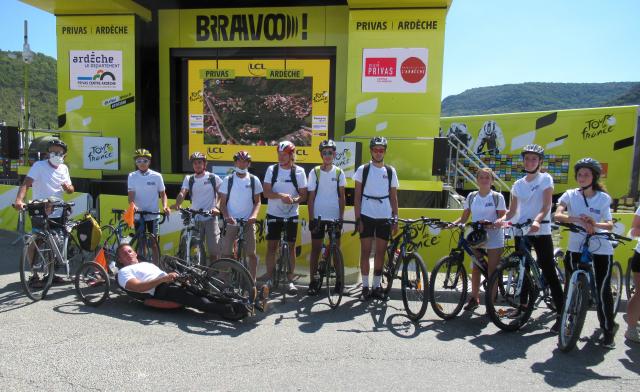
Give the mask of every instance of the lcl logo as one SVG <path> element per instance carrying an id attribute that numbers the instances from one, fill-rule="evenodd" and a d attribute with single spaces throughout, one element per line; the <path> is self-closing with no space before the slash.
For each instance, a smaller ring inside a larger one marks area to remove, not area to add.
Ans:
<path id="1" fill-rule="evenodd" d="M 210 147 L 207 149 L 207 153 L 210 154 L 221 154 L 224 152 L 222 148 L 223 147 Z"/>
<path id="2" fill-rule="evenodd" d="M 298 149 L 294 152 L 296 152 L 296 155 L 301 156 L 308 156 L 308 154 L 306 150 L 302 150 Z"/>
<path id="3" fill-rule="evenodd" d="M 249 63 L 248 68 L 249 73 L 255 76 L 264 76 L 266 72 L 266 70 L 263 63 Z"/>

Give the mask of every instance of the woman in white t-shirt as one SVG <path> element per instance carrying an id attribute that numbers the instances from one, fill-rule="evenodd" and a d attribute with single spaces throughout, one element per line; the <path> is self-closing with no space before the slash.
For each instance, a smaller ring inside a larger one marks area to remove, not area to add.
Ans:
<path id="1" fill-rule="evenodd" d="M 477 175 L 477 181 L 479 189 L 477 192 L 472 192 L 466 199 L 463 206 L 464 210 L 460 218 L 453 222 L 453 224 L 465 223 L 471 215 L 473 222 L 495 222 L 505 214 L 506 210 L 505 200 L 502 194 L 491 189 L 494 181 L 494 176 L 493 171 L 489 168 L 483 168 L 478 170 Z M 473 249 L 474 253 L 477 258 L 485 258 L 480 249 L 486 249 L 488 270 L 488 277 L 492 274 L 498 263 L 504 247 L 504 230 L 500 227 L 491 226 L 486 227 L 487 235 L 487 241 L 476 249 Z M 472 282 L 471 297 L 464 309 L 471 312 L 479 306 L 479 290 L 481 278 L 481 273 L 474 263 L 472 263 Z"/>
<path id="2" fill-rule="evenodd" d="M 640 318 L 640 296 L 639 292 L 640 284 L 640 239 L 636 246 L 633 257 L 630 262 L 631 264 L 632 278 L 635 284 L 636 289 L 632 297 L 627 304 L 627 322 L 628 326 L 625 334 L 625 338 L 636 343 L 640 343 L 640 338 L 638 330 L 638 322 Z M 640 208 L 639 206 L 635 213 L 630 234 L 633 237 L 640 237 Z"/>
<path id="3" fill-rule="evenodd" d="M 581 226 L 589 233 L 607 231 L 613 229 L 613 222 L 610 208 L 611 198 L 606 192 L 603 186 L 598 181 L 602 171 L 600 163 L 592 158 L 585 158 L 578 160 L 574 166 L 574 172 L 579 188 L 568 190 L 560 197 L 554 217 L 557 221 L 564 223 L 571 223 Z M 601 343 L 604 347 L 613 348 L 614 344 L 614 318 L 613 299 L 610 284 L 613 259 L 613 247 L 607 239 L 598 237 L 591 237 L 589 244 L 589 250 L 593 256 L 593 264 L 597 289 L 600 296 L 597 310 L 601 328 L 605 332 Z M 582 233 L 570 232 L 568 246 L 564 261 L 565 269 L 565 276 L 569 279 L 580 260 L 586 235 Z"/>
<path id="4" fill-rule="evenodd" d="M 553 253 L 554 247 L 551 235 L 550 218 L 550 213 L 552 205 L 553 187 L 553 178 L 548 174 L 540 171 L 544 156 L 544 149 L 540 146 L 533 143 L 524 147 L 521 153 L 526 174 L 512 185 L 509 209 L 502 220 L 509 221 L 515 217 L 518 223 L 533 222 L 525 234 L 528 244 L 532 245 L 535 250 L 537 262 L 541 269 L 545 280 L 550 288 L 553 301 L 558 313 L 562 309 L 564 298 L 563 291 L 556 272 Z M 522 303 L 518 311 L 512 312 L 507 316 L 517 318 L 526 307 L 526 303 Z M 558 333 L 560 322 L 558 315 L 554 324 L 551 328 L 551 332 Z M 524 239 L 520 235 L 515 238 L 517 244 Z M 527 299 L 529 295 L 521 295 L 522 300 Z M 523 290 L 527 290 L 526 286 Z"/>

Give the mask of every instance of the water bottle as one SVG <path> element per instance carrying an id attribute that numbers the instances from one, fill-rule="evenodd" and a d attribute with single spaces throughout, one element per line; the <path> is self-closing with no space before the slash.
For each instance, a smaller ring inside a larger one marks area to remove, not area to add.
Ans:
<path id="1" fill-rule="evenodd" d="M 323 243 L 321 248 L 321 252 L 322 258 L 327 259 L 329 255 L 329 251 L 327 247 L 326 247 L 324 243 Z"/>

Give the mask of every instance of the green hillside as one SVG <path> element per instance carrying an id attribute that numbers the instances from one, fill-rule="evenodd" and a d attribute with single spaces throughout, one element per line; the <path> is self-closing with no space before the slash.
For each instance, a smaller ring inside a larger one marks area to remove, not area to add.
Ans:
<path id="1" fill-rule="evenodd" d="M 34 120 L 34 125 L 40 128 L 57 127 L 57 92 L 56 59 L 37 52 L 29 68 L 29 79 L 31 107 L 31 115 Z M 24 67 L 20 52 L 9 52 L 0 50 L 0 121 L 4 121 L 9 125 L 18 125 L 20 114 L 20 99 L 23 93 L 24 77 Z"/>

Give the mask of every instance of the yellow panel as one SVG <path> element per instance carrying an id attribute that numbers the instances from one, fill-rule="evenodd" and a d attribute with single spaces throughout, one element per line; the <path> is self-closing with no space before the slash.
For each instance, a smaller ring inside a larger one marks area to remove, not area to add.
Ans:
<path id="1" fill-rule="evenodd" d="M 112 0 L 108 1 L 100 0 L 20 0 L 22 2 L 56 15 L 77 15 L 124 14 L 135 14 L 139 16 L 144 20 L 148 22 L 152 19 L 151 11 L 131 0 Z"/>
<path id="2" fill-rule="evenodd" d="M 372 9 L 379 8 L 448 8 L 451 6 L 452 0 L 397 0 L 392 2 L 383 0 L 348 0 L 349 8 L 353 9 L 372 8 Z"/>

